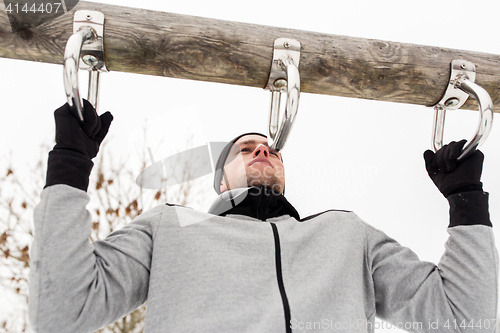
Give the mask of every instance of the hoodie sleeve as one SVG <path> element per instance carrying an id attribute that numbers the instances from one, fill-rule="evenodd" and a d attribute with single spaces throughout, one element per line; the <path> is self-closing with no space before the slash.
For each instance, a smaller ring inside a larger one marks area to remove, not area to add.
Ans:
<path id="1" fill-rule="evenodd" d="M 35 332 L 92 332 L 111 323 L 129 313 L 145 302 L 147 297 L 153 238 L 153 227 L 161 217 L 161 209 L 154 209 L 144 214 L 122 229 L 109 235 L 105 240 L 91 243 L 89 239 L 90 233 L 91 216 L 86 207 L 89 201 L 88 193 L 67 185 L 54 185 L 43 189 L 41 200 L 34 212 L 35 235 L 31 250 L 30 293 L 29 298 L 29 315 L 31 324 Z"/>
<path id="2" fill-rule="evenodd" d="M 481 220 L 476 224 L 473 217 L 461 214 L 460 220 L 468 223 L 457 223 L 456 207 L 450 207 L 451 224 L 448 229 L 449 237 L 445 245 L 445 251 L 438 265 L 419 260 L 415 253 L 399 244 L 381 232 L 373 229 L 367 236 L 367 247 L 375 291 L 377 316 L 399 327 L 410 328 L 408 332 L 495 332 L 497 324 L 497 306 L 498 260 L 491 227 L 483 223 L 483 216 L 475 217 Z M 466 212 L 467 208 L 462 205 L 460 209 Z"/>

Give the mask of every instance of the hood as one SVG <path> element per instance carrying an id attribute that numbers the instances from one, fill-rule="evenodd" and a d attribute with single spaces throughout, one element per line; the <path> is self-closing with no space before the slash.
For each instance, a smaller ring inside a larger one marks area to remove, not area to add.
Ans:
<path id="1" fill-rule="evenodd" d="M 287 200 L 282 194 L 278 193 L 267 187 L 261 186 L 257 187 L 243 188 L 226 191 L 219 195 L 210 208 L 208 213 L 216 215 L 223 216 L 234 214 L 239 215 L 244 215 L 264 221 L 270 218 L 278 217 L 284 215 L 289 215 L 300 221 L 300 217 L 297 211 Z"/>

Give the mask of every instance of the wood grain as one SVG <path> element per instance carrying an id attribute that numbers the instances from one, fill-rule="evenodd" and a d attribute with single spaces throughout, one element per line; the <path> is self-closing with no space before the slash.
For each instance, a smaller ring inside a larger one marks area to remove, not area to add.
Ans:
<path id="1" fill-rule="evenodd" d="M 111 71 L 116 71 L 240 85 L 264 88 L 267 82 L 272 59 L 274 40 L 279 37 L 287 37 L 299 40 L 302 45 L 300 60 L 301 92 L 431 106 L 439 101 L 446 88 L 450 73 L 450 62 L 455 59 L 463 59 L 475 63 L 477 72 L 476 82 L 489 92 L 497 110 L 500 110 L 500 56 L 490 54 L 426 46 L 342 36 L 212 19 L 88 2 L 80 2 L 73 10 L 62 16 L 35 28 L 12 34 L 4 5 L 0 3 L 0 57 L 43 62 L 62 64 L 65 44 L 72 31 L 73 12 L 81 9 L 98 10 L 105 14 L 105 44 L 106 66 Z M 470 98 L 463 108 L 477 109 L 477 104 Z"/>

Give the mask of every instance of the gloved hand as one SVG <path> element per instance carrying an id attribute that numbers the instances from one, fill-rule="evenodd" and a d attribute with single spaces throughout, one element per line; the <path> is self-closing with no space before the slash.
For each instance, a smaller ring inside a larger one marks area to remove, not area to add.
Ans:
<path id="1" fill-rule="evenodd" d="M 480 180 L 482 171 L 484 156 L 481 152 L 477 150 L 466 158 L 458 162 L 457 159 L 461 152 L 467 140 L 462 140 L 458 142 L 453 142 L 444 146 L 435 153 L 430 150 L 424 151 L 424 158 L 427 172 L 432 180 L 441 192 L 446 198 L 452 194 L 471 191 L 482 191 L 482 184 Z"/>
<path id="2" fill-rule="evenodd" d="M 45 187 L 62 184 L 71 186 L 86 191 L 89 183 L 89 178 L 93 165 L 92 159 L 97 155 L 101 143 L 108 132 L 113 117 L 109 111 L 99 116 L 88 101 L 83 100 L 83 112 L 84 122 L 80 122 L 78 115 L 73 113 L 67 103 L 54 112 L 56 127 L 56 144 L 53 149 L 49 154 L 46 181 Z"/>
<path id="3" fill-rule="evenodd" d="M 97 155 L 100 145 L 108 131 L 113 117 L 109 111 L 99 116 L 97 114 L 91 103 L 84 99 L 83 102 L 83 111 L 84 123 L 80 122 L 78 115 L 73 113 L 67 103 L 54 112 L 56 128 L 56 144 L 53 150 L 61 149 L 65 149 L 77 152 L 91 159 Z"/>

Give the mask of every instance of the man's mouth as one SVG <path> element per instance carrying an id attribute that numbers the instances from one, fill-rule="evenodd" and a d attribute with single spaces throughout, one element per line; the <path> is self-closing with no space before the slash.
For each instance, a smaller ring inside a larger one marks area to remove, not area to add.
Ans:
<path id="1" fill-rule="evenodd" d="M 257 163 L 264 163 L 272 167 L 272 166 L 269 160 L 265 158 L 257 158 L 253 160 L 249 163 L 249 167 L 250 166 Z"/>

